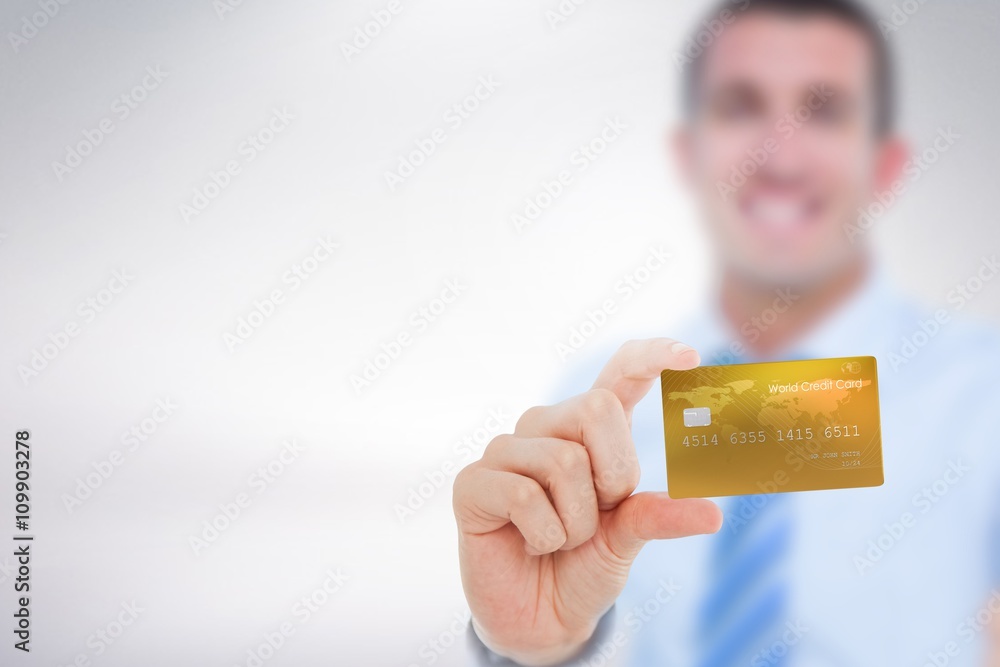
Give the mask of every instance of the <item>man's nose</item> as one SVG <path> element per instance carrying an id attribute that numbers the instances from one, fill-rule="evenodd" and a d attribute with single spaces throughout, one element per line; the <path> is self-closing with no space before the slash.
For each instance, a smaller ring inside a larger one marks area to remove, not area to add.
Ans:
<path id="1" fill-rule="evenodd" d="M 788 184 L 797 182 L 804 177 L 807 172 L 812 150 L 802 128 L 792 130 L 781 131 L 774 129 L 764 138 L 777 148 L 770 153 L 767 160 L 760 170 L 760 177 L 779 183 Z"/>

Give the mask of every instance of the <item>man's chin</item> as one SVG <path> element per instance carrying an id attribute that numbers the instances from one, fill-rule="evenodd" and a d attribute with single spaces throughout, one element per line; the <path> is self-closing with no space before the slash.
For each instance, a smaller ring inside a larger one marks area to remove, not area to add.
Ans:
<path id="1" fill-rule="evenodd" d="M 761 288 L 799 287 L 808 288 L 828 281 L 843 271 L 851 263 L 849 258 L 806 258 L 800 257 L 792 259 L 784 257 L 744 258 L 730 258 L 728 265 L 733 275 L 737 279 Z"/>

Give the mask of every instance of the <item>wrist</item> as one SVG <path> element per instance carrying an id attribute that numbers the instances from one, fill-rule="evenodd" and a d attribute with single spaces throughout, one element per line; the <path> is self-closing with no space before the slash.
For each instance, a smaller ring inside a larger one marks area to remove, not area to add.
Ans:
<path id="1" fill-rule="evenodd" d="M 470 621 L 474 633 L 486 649 L 495 654 L 525 667 L 551 667 L 563 664 L 582 652 L 594 634 L 600 619 L 580 631 L 568 631 L 562 636 L 545 642 L 537 641 L 532 644 L 521 643 L 515 646 L 494 635 L 481 626 L 474 615 Z"/>

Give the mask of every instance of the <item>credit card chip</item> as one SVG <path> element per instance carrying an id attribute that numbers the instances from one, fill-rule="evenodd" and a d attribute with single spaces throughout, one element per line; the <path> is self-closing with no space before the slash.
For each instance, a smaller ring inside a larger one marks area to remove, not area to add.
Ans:
<path id="1" fill-rule="evenodd" d="M 685 427 L 701 427 L 711 425 L 711 415 L 710 408 L 706 407 L 699 407 L 695 408 L 688 408 L 683 410 L 683 422 Z"/>

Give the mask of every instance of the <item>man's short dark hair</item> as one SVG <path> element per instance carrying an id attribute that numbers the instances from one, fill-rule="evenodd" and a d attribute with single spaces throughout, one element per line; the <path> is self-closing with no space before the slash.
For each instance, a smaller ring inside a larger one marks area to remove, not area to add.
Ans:
<path id="1" fill-rule="evenodd" d="M 873 52 L 874 61 L 875 130 L 882 135 L 891 130 L 894 124 L 896 111 L 895 84 L 891 55 L 877 18 L 868 8 L 852 0 L 722 0 L 708 17 L 716 18 L 725 11 L 738 18 L 752 12 L 773 12 L 795 16 L 825 15 L 843 22 L 863 33 Z M 706 51 L 712 47 L 710 43 L 688 62 L 684 70 L 684 90 L 685 104 L 690 111 L 697 105 L 702 63 Z"/>

